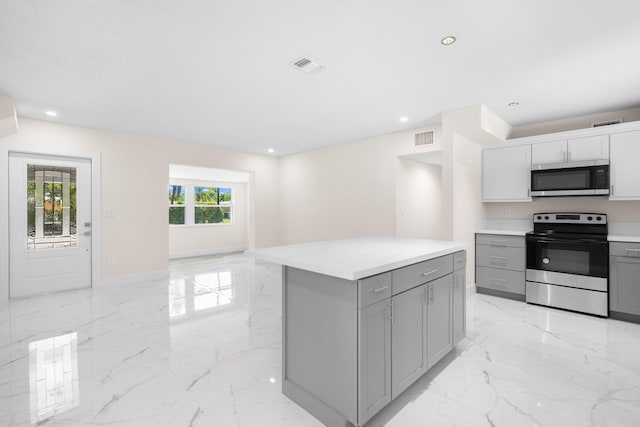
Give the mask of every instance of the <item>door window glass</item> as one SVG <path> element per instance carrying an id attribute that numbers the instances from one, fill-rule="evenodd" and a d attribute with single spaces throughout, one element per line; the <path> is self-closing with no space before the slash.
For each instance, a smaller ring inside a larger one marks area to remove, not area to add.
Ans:
<path id="1" fill-rule="evenodd" d="M 28 164 L 27 170 L 27 249 L 77 247 L 77 222 L 76 199 L 77 195 L 76 174 L 76 168 Z"/>

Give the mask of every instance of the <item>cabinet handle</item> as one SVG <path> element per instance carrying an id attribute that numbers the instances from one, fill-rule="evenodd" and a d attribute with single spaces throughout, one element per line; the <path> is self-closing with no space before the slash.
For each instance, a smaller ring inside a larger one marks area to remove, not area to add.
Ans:
<path id="1" fill-rule="evenodd" d="M 506 261 L 508 259 L 507 257 L 497 256 L 490 256 L 490 258 L 495 259 Z"/>
<path id="2" fill-rule="evenodd" d="M 492 278 L 489 280 L 502 282 L 506 283 L 507 281 L 506 279 Z"/>
<path id="3" fill-rule="evenodd" d="M 393 308 L 394 306 L 392 302 L 390 305 L 390 318 L 391 322 L 394 322 L 394 310 Z"/>
<path id="4" fill-rule="evenodd" d="M 460 263 L 466 261 L 465 259 L 458 259 L 457 258 L 456 263 Z"/>
<path id="5" fill-rule="evenodd" d="M 615 185 L 612 185 L 611 188 L 611 196 L 615 195 L 614 194 Z"/>
<path id="6" fill-rule="evenodd" d="M 507 241 L 497 240 L 492 240 L 490 244 L 490 246 L 506 246 Z"/>
<path id="7" fill-rule="evenodd" d="M 438 269 L 433 269 L 433 270 L 426 272 L 421 273 L 421 276 L 428 276 L 430 275 L 438 272 Z"/>
<path id="8" fill-rule="evenodd" d="M 626 252 L 630 252 L 634 254 L 633 256 L 637 256 L 640 255 L 640 249 L 636 249 L 629 248 L 625 249 Z"/>
<path id="9" fill-rule="evenodd" d="M 384 290 L 389 288 L 388 284 L 387 286 L 386 284 L 385 286 L 375 289 L 372 290 L 373 293 L 378 293 Z"/>
<path id="10" fill-rule="evenodd" d="M 567 153 L 567 161 L 571 161 L 571 153 L 569 150 Z"/>

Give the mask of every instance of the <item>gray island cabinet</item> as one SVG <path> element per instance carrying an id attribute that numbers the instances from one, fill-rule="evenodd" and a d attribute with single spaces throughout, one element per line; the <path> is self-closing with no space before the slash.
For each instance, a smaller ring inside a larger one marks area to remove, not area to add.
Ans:
<path id="1" fill-rule="evenodd" d="M 465 335 L 465 286 L 466 245 L 454 242 L 393 238 L 361 238 L 263 249 L 255 251 L 256 258 L 283 264 L 283 393 L 325 424 L 331 426 L 361 426 L 425 373 L 454 347 Z"/>

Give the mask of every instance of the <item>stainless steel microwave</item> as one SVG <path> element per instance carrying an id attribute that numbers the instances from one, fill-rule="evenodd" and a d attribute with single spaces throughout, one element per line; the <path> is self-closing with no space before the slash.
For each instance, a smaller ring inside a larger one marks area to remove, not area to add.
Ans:
<path id="1" fill-rule="evenodd" d="M 609 195 L 609 160 L 595 160 L 594 161 L 572 162 L 556 164 L 545 164 L 532 166 L 531 173 L 531 196 L 538 197 L 563 196 L 582 196 Z"/>

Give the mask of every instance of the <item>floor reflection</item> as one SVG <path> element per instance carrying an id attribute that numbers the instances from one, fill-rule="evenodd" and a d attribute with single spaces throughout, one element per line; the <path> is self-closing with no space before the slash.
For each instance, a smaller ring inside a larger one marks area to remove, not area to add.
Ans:
<path id="1" fill-rule="evenodd" d="M 231 270 L 224 270 L 197 274 L 188 275 L 181 277 L 172 278 L 169 283 L 168 293 L 169 303 L 169 317 L 172 319 L 179 319 L 196 313 L 208 311 L 233 304 L 235 297 L 235 290 L 233 285 L 232 274 Z"/>
<path id="2" fill-rule="evenodd" d="M 52 416 L 73 408 L 79 405 L 77 336 L 75 332 L 29 343 L 29 361 L 31 421 L 34 425 Z"/>

